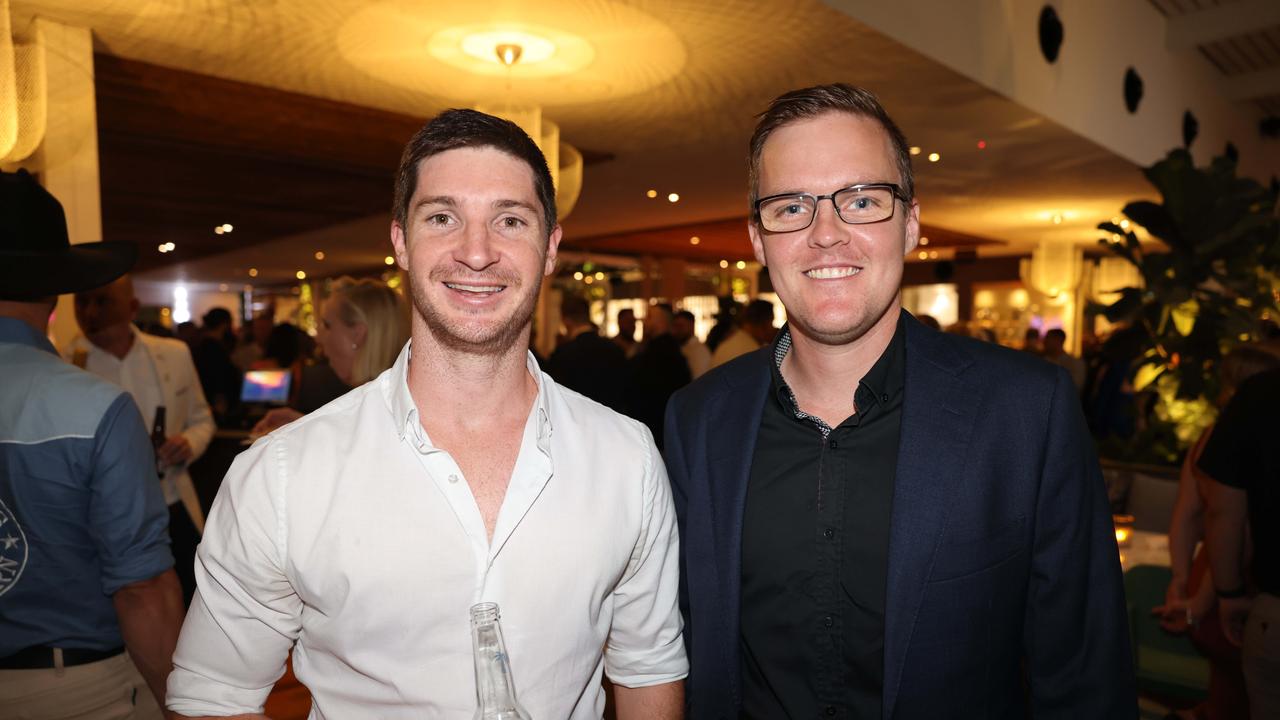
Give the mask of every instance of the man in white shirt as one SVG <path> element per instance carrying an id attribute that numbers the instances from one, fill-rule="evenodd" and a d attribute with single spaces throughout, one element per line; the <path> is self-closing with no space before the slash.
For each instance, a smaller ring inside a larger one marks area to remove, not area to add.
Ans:
<path id="1" fill-rule="evenodd" d="M 451 110 L 431 121 L 410 142 L 400 165 L 391 234 L 397 263 L 410 274 L 413 303 L 412 338 L 393 367 L 373 381 L 261 440 L 235 460 L 212 510 L 198 557 L 199 589 L 179 642 L 166 704 L 181 717 L 258 713 L 291 648 L 295 674 L 313 693 L 312 718 L 471 718 L 476 709 L 468 610 L 476 602 L 498 602 L 519 702 L 536 718 L 600 718 L 604 708 L 603 675 L 613 681 L 618 719 L 682 718 L 686 663 L 678 605 L 678 552 L 673 505 L 663 463 L 645 427 L 557 385 L 540 371 L 526 349 L 539 285 L 552 272 L 560 236 L 550 175 L 540 151 L 516 125 L 472 110 Z"/>
<path id="2" fill-rule="evenodd" d="M 195 590 L 194 557 L 205 518 L 187 466 L 204 454 L 217 428 L 207 403 L 188 346 L 181 341 L 144 334 L 133 325 L 139 306 L 130 277 L 125 275 L 110 284 L 75 294 L 75 315 L 82 334 L 74 339 L 65 355 L 70 362 L 130 392 L 150 430 L 155 429 L 159 408 L 164 408 L 163 429 L 165 441 L 156 448 L 157 473 L 170 513 L 169 529 L 177 574 L 182 586 L 184 601 L 189 606 Z"/>

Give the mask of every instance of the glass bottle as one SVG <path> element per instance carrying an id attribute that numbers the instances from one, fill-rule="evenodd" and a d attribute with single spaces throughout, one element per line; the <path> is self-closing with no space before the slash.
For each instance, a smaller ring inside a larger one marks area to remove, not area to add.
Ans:
<path id="1" fill-rule="evenodd" d="M 151 440 L 154 448 L 157 452 L 161 446 L 163 446 L 167 439 L 166 430 L 166 410 L 165 406 L 161 405 L 156 407 L 154 420 L 151 435 Z M 161 480 L 165 477 L 165 467 L 158 454 L 156 455 L 156 468 L 158 476 Z"/>
<path id="2" fill-rule="evenodd" d="M 530 720 L 530 716 L 517 701 L 510 665 L 500 624 L 500 615 L 497 603 L 479 603 L 470 608 L 477 700 L 477 709 L 474 720 Z"/>

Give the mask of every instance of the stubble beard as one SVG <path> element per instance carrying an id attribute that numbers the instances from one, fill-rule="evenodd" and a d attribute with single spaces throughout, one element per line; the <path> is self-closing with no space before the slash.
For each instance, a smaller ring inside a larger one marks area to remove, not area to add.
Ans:
<path id="1" fill-rule="evenodd" d="M 410 292 L 416 312 L 421 316 L 434 340 L 446 349 L 464 354 L 482 356 L 497 356 L 512 351 L 531 324 L 543 276 L 538 273 L 505 322 L 475 326 L 448 316 L 428 298 L 423 284 L 410 281 Z M 478 276 L 469 276 L 465 279 L 472 282 L 493 280 L 505 286 L 503 293 L 514 292 L 518 294 L 525 289 L 525 283 L 518 275 L 501 272 L 491 272 Z M 435 284 L 459 278 L 457 273 L 443 267 L 436 267 L 428 276 L 428 283 Z"/>

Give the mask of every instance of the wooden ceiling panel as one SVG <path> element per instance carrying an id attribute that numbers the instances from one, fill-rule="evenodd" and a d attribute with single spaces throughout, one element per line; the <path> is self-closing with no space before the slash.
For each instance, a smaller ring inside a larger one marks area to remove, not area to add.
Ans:
<path id="1" fill-rule="evenodd" d="M 391 202 L 394 171 L 405 142 L 423 123 L 420 119 L 141 63 L 99 54 L 95 58 L 104 239 L 135 241 L 140 247 L 139 271 L 313 230 L 386 211 Z M 214 226 L 231 222 L 234 233 L 215 235 Z M 173 241 L 178 250 L 161 255 L 156 245 Z"/>

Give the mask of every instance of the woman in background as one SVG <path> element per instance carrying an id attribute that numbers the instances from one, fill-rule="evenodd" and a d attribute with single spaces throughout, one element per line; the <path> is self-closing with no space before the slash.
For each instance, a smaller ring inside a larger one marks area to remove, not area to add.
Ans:
<path id="1" fill-rule="evenodd" d="M 329 364 L 314 365 L 303 369 L 296 399 L 292 407 L 273 409 L 252 429 L 253 436 L 265 434 L 294 420 L 374 378 L 392 365 L 409 336 L 409 317 L 407 306 L 401 296 L 384 283 L 376 280 L 343 278 L 335 282 L 322 305 L 318 335 L 319 345 Z"/>

